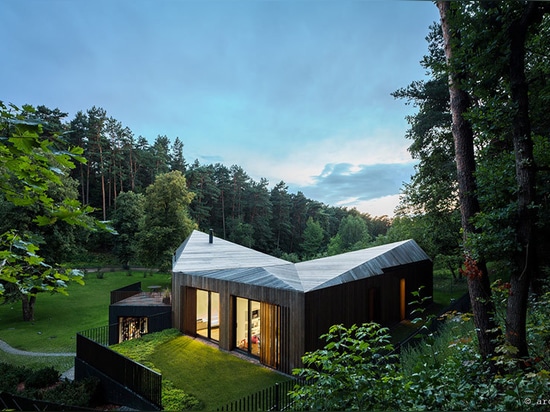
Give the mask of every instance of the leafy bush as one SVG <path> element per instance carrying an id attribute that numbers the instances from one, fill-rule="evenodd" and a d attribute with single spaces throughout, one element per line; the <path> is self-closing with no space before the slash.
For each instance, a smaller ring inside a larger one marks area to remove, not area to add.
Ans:
<path id="1" fill-rule="evenodd" d="M 33 371 L 32 371 L 25 380 L 25 388 L 45 388 L 53 385 L 59 381 L 60 374 L 57 370 L 52 367 L 48 367 Z"/>
<path id="2" fill-rule="evenodd" d="M 12 393 L 16 390 L 17 385 L 23 382 L 28 372 L 26 368 L 21 366 L 13 366 L 9 364 L 5 363 L 0 363 L 0 391 Z"/>
<path id="3" fill-rule="evenodd" d="M 395 355 L 390 355 L 392 348 L 388 343 L 387 330 L 375 324 L 365 324 L 347 329 L 340 325 L 331 327 L 328 334 L 321 336 L 327 341 L 324 348 L 303 356 L 304 368 L 293 372 L 311 383 L 290 393 L 298 410 L 424 410 L 542 410 L 540 406 L 548 405 L 547 395 L 550 391 L 550 372 L 547 368 L 549 329 L 546 322 L 550 314 L 550 294 L 544 294 L 532 303 L 528 324 L 531 339 L 532 359 L 517 360 L 512 349 L 504 342 L 498 347 L 499 353 L 492 359 L 484 361 L 478 352 L 476 334 L 469 315 L 451 313 L 439 332 L 429 334 L 418 341 L 416 345 L 401 349 L 400 364 L 396 363 Z"/>
<path id="4" fill-rule="evenodd" d="M 41 392 L 41 400 L 55 403 L 63 405 L 86 407 L 90 407 L 95 406 L 101 403 L 102 399 L 100 388 L 100 382 L 98 378 L 92 377 L 77 381 L 71 381 L 65 380 L 53 389 L 47 391 Z"/>
<path id="5" fill-rule="evenodd" d="M 22 366 L 14 366 L 4 363 L 0 363 L 0 391 L 13 394 L 32 399 L 42 400 L 54 403 L 70 406 L 94 406 L 95 403 L 100 400 L 100 391 L 99 380 L 94 378 L 90 378 L 79 381 L 59 381 L 60 373 L 52 367 L 43 368 L 39 370 L 35 370 Z M 24 384 L 20 388 L 19 384 Z"/>
<path id="6" fill-rule="evenodd" d="M 389 330 L 375 323 L 366 323 L 359 327 L 354 325 L 348 329 L 341 325 L 332 326 L 327 334 L 320 336 L 327 342 L 324 348 L 307 354 L 302 359 L 306 368 L 294 370 L 294 374 L 310 383 L 290 392 L 297 410 L 361 410 L 384 409 L 400 409 L 399 399 L 401 390 L 401 379 L 396 361 L 397 355 L 391 354 L 393 347 L 390 343 Z"/>

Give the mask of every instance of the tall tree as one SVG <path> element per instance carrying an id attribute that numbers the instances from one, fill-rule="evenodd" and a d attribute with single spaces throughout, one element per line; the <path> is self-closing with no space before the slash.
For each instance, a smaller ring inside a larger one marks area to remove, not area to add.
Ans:
<path id="1" fill-rule="evenodd" d="M 133 192 L 123 192 L 116 198 L 116 208 L 111 219 L 113 227 L 117 232 L 113 253 L 114 252 L 122 266 L 129 267 L 131 263 L 137 261 L 138 253 L 138 239 L 136 235 L 139 231 L 145 212 L 145 195 Z"/>
<path id="2" fill-rule="evenodd" d="M 288 191 L 288 186 L 282 181 L 273 187 L 270 194 L 270 198 L 273 210 L 271 227 L 273 228 L 274 234 L 274 244 L 273 251 L 279 251 L 290 252 L 288 247 L 291 233 L 290 213 L 291 201 Z"/>
<path id="3" fill-rule="evenodd" d="M 309 217 L 306 223 L 306 227 L 303 233 L 303 237 L 302 248 L 304 255 L 304 259 L 315 258 L 321 249 L 324 238 L 324 234 L 323 230 L 321 226 L 318 222 L 314 221 L 312 217 Z"/>
<path id="4" fill-rule="evenodd" d="M 495 308 L 491 295 L 490 282 L 484 256 L 480 256 L 478 252 L 467 248 L 470 235 L 479 231 L 473 224 L 473 219 L 480 211 L 479 201 L 477 197 L 476 166 L 474 150 L 474 135 L 472 127 L 466 116 L 471 104 L 471 99 L 468 93 L 463 88 L 462 84 L 468 73 L 461 69 L 460 63 L 455 61 L 454 52 L 455 48 L 460 48 L 460 34 L 450 21 L 454 9 L 451 2 L 443 1 L 438 1 L 437 6 L 440 12 L 445 54 L 449 70 L 449 84 L 450 106 L 452 118 L 452 131 L 454 142 L 461 215 L 465 248 L 464 252 L 466 260 L 464 272 L 467 278 L 471 301 L 481 354 L 486 358 L 490 358 L 495 353 L 497 332 L 497 326 L 494 319 Z"/>
<path id="5" fill-rule="evenodd" d="M 185 174 L 187 166 L 184 156 L 183 151 L 184 145 L 180 138 L 176 137 L 172 145 L 170 155 L 170 167 L 171 171 L 177 170 Z"/>
<path id="6" fill-rule="evenodd" d="M 139 232 L 139 245 L 140 257 L 144 263 L 150 267 L 156 267 L 162 270 L 170 270 L 173 255 L 178 247 L 196 226 L 189 216 L 188 209 L 194 194 L 188 191 L 185 178 L 181 172 L 175 171 L 158 175 L 152 185 L 147 188 L 145 198 L 145 216 Z"/>

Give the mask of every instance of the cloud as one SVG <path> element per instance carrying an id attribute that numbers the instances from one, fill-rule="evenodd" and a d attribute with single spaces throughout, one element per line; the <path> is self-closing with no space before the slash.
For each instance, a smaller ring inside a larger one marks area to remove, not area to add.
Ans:
<path id="1" fill-rule="evenodd" d="M 308 197 L 325 201 L 330 204 L 339 205 L 369 201 L 387 196 L 398 194 L 403 182 L 408 181 L 413 172 L 413 163 L 362 165 L 355 165 L 347 163 L 339 163 L 337 164 L 327 164 L 322 173 L 314 178 L 313 184 L 308 185 L 301 188 L 304 193 L 308 192 Z"/>

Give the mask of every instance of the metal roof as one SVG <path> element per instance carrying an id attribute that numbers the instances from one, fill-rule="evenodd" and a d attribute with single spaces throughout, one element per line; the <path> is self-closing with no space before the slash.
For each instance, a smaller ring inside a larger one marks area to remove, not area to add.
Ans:
<path id="1" fill-rule="evenodd" d="M 431 259 L 414 240 L 408 240 L 323 258 L 295 264 L 213 236 L 213 242 L 209 243 L 209 235 L 195 230 L 178 249 L 174 257 L 172 270 L 174 274 L 181 273 L 280 289 L 289 289 L 305 292 L 382 274 L 385 269 Z"/>

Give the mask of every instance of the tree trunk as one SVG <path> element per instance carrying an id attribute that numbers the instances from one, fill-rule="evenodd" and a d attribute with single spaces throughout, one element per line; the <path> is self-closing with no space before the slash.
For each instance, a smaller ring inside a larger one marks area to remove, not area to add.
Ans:
<path id="1" fill-rule="evenodd" d="M 36 300 L 36 295 L 23 295 L 22 298 L 22 308 L 23 320 L 26 321 L 34 321 L 34 308 Z"/>
<path id="2" fill-rule="evenodd" d="M 518 190 L 517 197 L 518 204 L 516 234 L 518 250 L 514 257 L 515 266 L 510 279 L 511 288 L 508 300 L 506 319 L 506 337 L 509 343 L 518 349 L 517 358 L 528 357 L 526 326 L 526 320 L 529 286 L 531 280 L 536 269 L 536 250 L 534 241 L 535 223 L 536 217 L 532 206 L 535 201 L 535 168 L 529 111 L 528 85 L 525 74 L 525 45 L 528 27 L 543 16 L 537 2 L 531 2 L 526 5 L 522 16 L 511 24 L 509 32 L 510 36 L 510 53 L 509 58 L 511 99 L 514 110 L 512 126 L 516 168 L 516 178 Z"/>
<path id="3" fill-rule="evenodd" d="M 495 310 L 491 295 L 490 283 L 485 262 L 481 259 L 476 260 L 473 253 L 468 250 L 468 236 L 477 231 L 471 222 L 472 218 L 481 210 L 477 196 L 477 185 L 475 177 L 476 166 L 474 148 L 474 136 L 471 124 L 463 117 L 470 105 L 470 96 L 461 88 L 460 81 L 465 77 L 465 73 L 455 72 L 452 66 L 453 54 L 453 46 L 451 42 L 459 39 L 459 34 L 450 27 L 449 18 L 452 12 L 450 2 L 444 1 L 438 1 L 437 6 L 439 10 L 445 46 L 445 51 L 449 74 L 450 105 L 452 117 L 452 132 L 455 145 L 455 152 L 462 227 L 464 235 L 464 240 L 466 267 L 463 272 L 467 278 L 472 309 L 479 342 L 480 354 L 487 359 L 495 353 L 496 343 L 495 339 L 499 334 L 494 318 Z"/>

